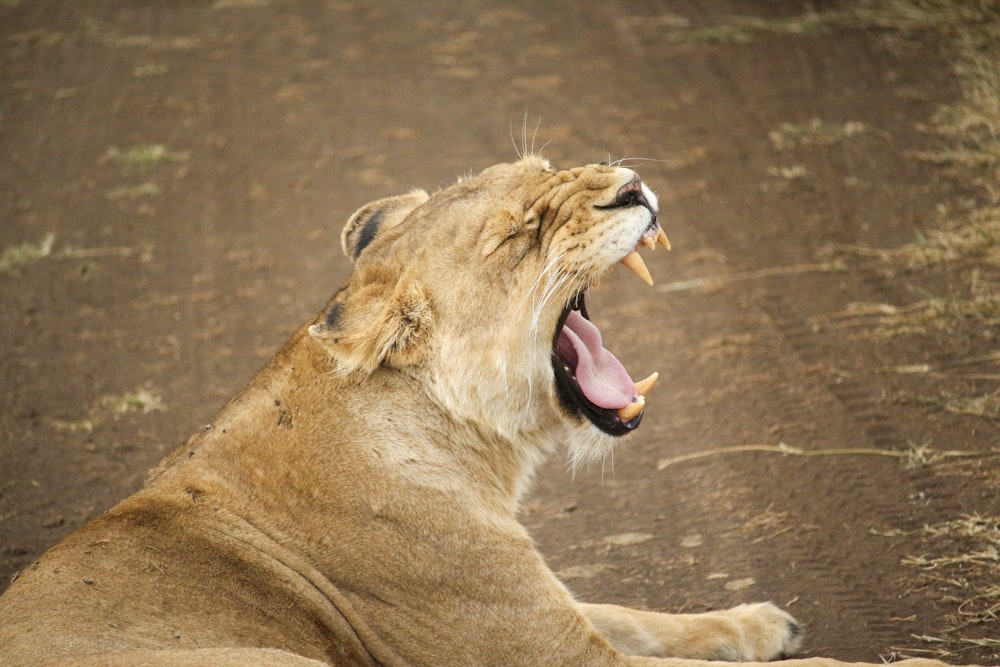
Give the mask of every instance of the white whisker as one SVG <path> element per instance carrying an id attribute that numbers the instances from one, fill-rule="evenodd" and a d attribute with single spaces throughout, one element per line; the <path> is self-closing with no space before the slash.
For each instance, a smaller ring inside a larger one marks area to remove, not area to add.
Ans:
<path id="1" fill-rule="evenodd" d="M 535 128 L 532 136 L 531 145 L 531 155 L 536 155 L 535 150 L 535 143 L 540 126 L 541 122 L 541 117 L 539 117 Z"/>
<path id="2" fill-rule="evenodd" d="M 522 153 L 517 144 L 513 134 L 513 122 L 512 119 L 509 123 L 509 132 L 510 138 L 516 154 L 519 160 L 524 158 Z"/>
<path id="3" fill-rule="evenodd" d="M 556 283 L 560 282 L 563 271 L 558 265 L 559 261 L 564 257 L 565 253 L 561 253 L 549 259 L 521 301 L 522 306 L 529 297 L 533 297 L 532 308 L 532 327 L 536 330 L 541 311 L 550 298 L 553 290 L 557 288 Z M 541 286 L 543 279 L 545 284 Z M 552 274 L 553 269 L 557 272 Z"/>
<path id="4" fill-rule="evenodd" d="M 570 273 L 566 272 L 561 268 L 557 268 L 557 272 L 553 275 L 550 275 L 535 306 L 532 319 L 531 330 L 537 334 L 538 324 L 542 313 L 548 304 L 565 286 L 573 277 Z"/>
<path id="5" fill-rule="evenodd" d="M 522 151 L 525 156 L 529 156 L 530 154 L 527 141 L 527 133 L 528 113 L 526 109 L 522 119 L 522 138 L 521 136 Z"/>
<path id="6" fill-rule="evenodd" d="M 530 414 L 531 410 L 532 401 L 533 395 L 533 377 L 529 374 L 527 378 L 528 388 L 528 399 L 525 411 L 525 413 Z"/>
<path id="7" fill-rule="evenodd" d="M 633 157 L 625 156 L 620 159 L 615 161 L 612 166 L 631 168 L 636 168 L 648 163 L 664 163 L 669 162 L 669 159 L 661 159 L 646 157 Z"/>

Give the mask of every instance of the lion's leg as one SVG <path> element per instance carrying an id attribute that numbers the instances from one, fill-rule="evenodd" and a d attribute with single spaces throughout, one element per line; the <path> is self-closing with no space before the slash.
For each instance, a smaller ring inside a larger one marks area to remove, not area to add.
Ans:
<path id="1" fill-rule="evenodd" d="M 580 603 L 580 610 L 606 639 L 620 651 L 630 655 L 672 657 L 707 660 L 752 661 L 767 661 L 794 653 L 799 647 L 802 637 L 801 628 L 794 618 L 770 603 L 744 604 L 728 610 L 695 614 L 672 614 L 635 610 L 613 605 Z"/>

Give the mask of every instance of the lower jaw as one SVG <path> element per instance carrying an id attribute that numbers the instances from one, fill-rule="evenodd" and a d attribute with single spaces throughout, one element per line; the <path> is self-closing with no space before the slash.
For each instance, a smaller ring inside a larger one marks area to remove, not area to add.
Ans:
<path id="1" fill-rule="evenodd" d="M 641 422 L 643 413 L 640 413 L 628 421 L 623 421 L 614 410 L 601 408 L 589 402 L 575 382 L 563 368 L 560 360 L 553 353 L 552 364 L 555 375 L 554 379 L 558 399 L 563 409 L 573 416 L 585 418 L 602 431 L 612 436 L 622 436 L 636 429 Z"/>

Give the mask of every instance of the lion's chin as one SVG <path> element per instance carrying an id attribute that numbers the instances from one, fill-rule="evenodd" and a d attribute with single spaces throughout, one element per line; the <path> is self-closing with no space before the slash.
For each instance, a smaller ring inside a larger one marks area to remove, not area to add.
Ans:
<path id="1" fill-rule="evenodd" d="M 604 462 L 617 446 L 628 440 L 620 436 L 613 436 L 594 427 L 585 420 L 581 420 L 565 427 L 564 440 L 567 444 L 567 457 L 570 468 L 574 473 L 590 465 Z"/>

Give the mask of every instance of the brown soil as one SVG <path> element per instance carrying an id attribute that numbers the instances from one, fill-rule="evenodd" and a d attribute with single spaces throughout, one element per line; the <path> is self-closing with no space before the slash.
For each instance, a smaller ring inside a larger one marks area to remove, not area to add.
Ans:
<path id="1" fill-rule="evenodd" d="M 604 464 L 571 475 L 561 459 L 543 470 L 523 517 L 549 561 L 581 598 L 673 611 L 697 611 L 767 598 L 787 607 L 809 627 L 808 653 L 858 660 L 950 650 L 949 661 L 999 662 L 998 648 L 964 641 L 998 636 L 989 623 L 957 627 L 977 603 L 975 570 L 940 571 L 914 566 L 912 557 L 969 553 L 977 545 L 923 531 L 925 525 L 1000 512 L 995 456 L 935 457 L 944 450 L 997 454 L 998 421 L 944 410 L 944 395 L 980 395 L 996 389 L 969 364 L 952 373 L 887 371 L 920 363 L 939 368 L 995 350 L 997 333 L 973 327 L 945 334 L 933 329 L 888 337 L 828 317 L 855 303 L 904 305 L 949 289 L 938 274 L 911 271 L 848 253 L 834 269 L 823 251 L 834 244 L 898 247 L 977 195 L 959 179 L 911 155 L 938 142 L 918 127 L 959 94 L 951 68 L 932 32 L 889 44 L 881 31 L 834 27 L 801 35 L 765 30 L 743 39 L 668 39 L 678 16 L 705 26 L 736 13 L 778 20 L 827 3 L 706 1 L 652 2 L 503 2 L 201 1 L 183 2 L 8 0 L 0 3 L 0 250 L 54 236 L 49 256 L 0 275 L 0 589 L 48 546 L 140 485 L 145 470 L 194 430 L 245 383 L 296 326 L 319 309 L 349 270 L 337 244 L 342 221 L 360 204 L 417 186 L 431 189 L 515 154 L 526 116 L 526 139 L 558 165 L 637 157 L 641 175 L 661 193 L 662 218 L 676 249 L 648 260 L 660 287 L 649 289 L 619 272 L 592 296 L 591 314 L 633 374 L 662 373 L 641 430 Z M 801 126 L 816 118 L 837 126 L 860 122 L 864 130 L 835 141 L 781 147 L 768 137 L 786 122 Z M 698 287 L 680 283 L 776 268 L 784 269 Z M 777 453 L 780 442 L 815 456 Z"/>

